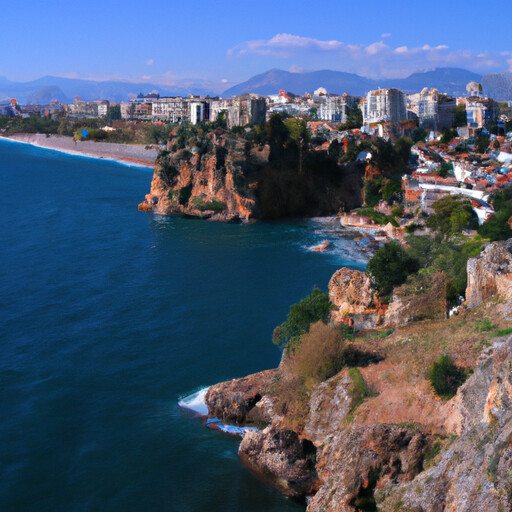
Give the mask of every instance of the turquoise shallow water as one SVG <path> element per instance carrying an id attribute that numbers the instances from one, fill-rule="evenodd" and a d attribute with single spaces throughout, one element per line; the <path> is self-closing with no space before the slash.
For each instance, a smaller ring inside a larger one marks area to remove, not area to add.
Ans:
<path id="1" fill-rule="evenodd" d="M 271 343 L 272 329 L 285 318 L 289 305 L 309 293 L 315 284 L 325 289 L 332 273 L 350 258 L 350 246 L 338 240 L 335 254 L 308 253 L 306 247 L 334 234 L 310 222 L 234 225 L 154 216 L 138 212 L 136 206 L 150 187 L 151 171 L 108 162 L 70 156 L 0 140 L 0 182 L 2 186 L 0 241 L 0 511 L 139 511 L 302 511 L 305 507 L 264 486 L 241 466 L 237 457 L 238 438 L 212 431 L 177 407 L 180 398 L 203 386 L 275 366 L 280 354 Z"/>

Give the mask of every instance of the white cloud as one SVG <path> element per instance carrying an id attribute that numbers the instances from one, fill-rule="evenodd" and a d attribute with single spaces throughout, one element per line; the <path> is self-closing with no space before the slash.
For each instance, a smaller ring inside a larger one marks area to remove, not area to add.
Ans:
<path id="1" fill-rule="evenodd" d="M 381 41 L 370 44 L 365 49 L 365 51 L 370 55 L 375 55 L 389 48 L 387 45 L 386 45 Z"/>
<path id="2" fill-rule="evenodd" d="M 392 34 L 388 32 L 389 33 L 383 33 L 381 34 L 381 38 L 387 38 L 391 37 Z"/>
<path id="3" fill-rule="evenodd" d="M 154 64 L 154 59 L 148 59 L 150 60 L 146 61 L 146 65 L 151 66 Z"/>
<path id="4" fill-rule="evenodd" d="M 476 52 L 465 49 L 452 49 L 444 44 L 431 45 L 427 44 L 410 47 L 405 45 L 392 48 L 380 40 L 366 45 L 342 42 L 338 40 L 323 40 L 286 33 L 280 33 L 267 40 L 252 40 L 243 42 L 227 51 L 227 57 L 250 59 L 252 55 L 263 56 L 288 62 L 290 71 L 299 72 L 303 68 L 318 69 L 322 67 L 357 73 L 367 76 L 380 77 L 403 77 L 420 69 L 451 66 L 465 67 L 483 72 L 512 67 L 511 61 L 507 60 L 512 53 L 493 54 Z M 391 33 L 382 33 L 381 38 L 389 37 Z"/>
<path id="5" fill-rule="evenodd" d="M 290 67 L 290 72 L 293 73 L 299 73 L 303 72 L 303 68 L 302 66 L 298 66 L 294 65 Z"/>
<path id="6" fill-rule="evenodd" d="M 507 60 L 507 62 L 509 66 L 509 71 L 512 72 L 512 59 L 508 59 L 510 60 Z"/>

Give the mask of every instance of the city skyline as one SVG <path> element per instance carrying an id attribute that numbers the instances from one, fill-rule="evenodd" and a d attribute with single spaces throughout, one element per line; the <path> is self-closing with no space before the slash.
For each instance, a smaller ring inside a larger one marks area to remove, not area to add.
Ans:
<path id="1" fill-rule="evenodd" d="M 203 81 L 213 87 L 228 87 L 274 67 L 294 72 L 327 69 L 345 71 L 374 78 L 404 77 L 416 71 L 440 67 L 459 67 L 480 73 L 512 70 L 512 48 L 507 47 L 507 32 L 498 28 L 498 19 L 511 19 L 512 5 L 508 2 L 495 2 L 491 12 L 469 6 L 460 0 L 449 2 L 431 1 L 427 6 L 401 1 L 386 4 L 372 0 L 357 5 L 347 2 L 324 2 L 320 7 L 284 0 L 278 4 L 268 1 L 227 1 L 214 5 L 202 0 L 190 1 L 185 8 L 174 2 L 157 1 L 148 6 L 129 0 L 120 5 L 113 1 L 100 2 L 96 0 L 80 4 L 51 0 L 43 4 L 33 1 L 25 2 L 22 14 L 14 5 L 3 8 L 9 22 L 3 28 L 0 40 L 4 48 L 10 48 L 0 63 L 0 75 L 14 81 L 28 81 L 47 75 L 97 80 L 119 80 L 181 86 L 189 80 Z"/>

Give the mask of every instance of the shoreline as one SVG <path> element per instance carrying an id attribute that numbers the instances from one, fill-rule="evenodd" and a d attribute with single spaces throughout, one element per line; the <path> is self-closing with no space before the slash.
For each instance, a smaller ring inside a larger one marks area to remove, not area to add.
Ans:
<path id="1" fill-rule="evenodd" d="M 79 141 L 75 142 L 73 138 L 68 136 L 24 133 L 20 133 L 9 136 L 0 135 L 0 140 L 8 141 L 56 151 L 73 156 L 78 156 L 97 159 L 113 161 L 123 165 L 148 168 L 152 169 L 158 152 L 156 149 L 148 149 L 143 145 L 133 145 L 117 143 L 86 141 Z"/>

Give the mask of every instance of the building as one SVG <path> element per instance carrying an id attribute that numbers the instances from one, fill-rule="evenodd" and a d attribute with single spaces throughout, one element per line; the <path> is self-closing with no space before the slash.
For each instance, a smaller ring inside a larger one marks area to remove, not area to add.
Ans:
<path id="1" fill-rule="evenodd" d="M 188 103 L 181 97 L 161 97 L 152 101 L 152 118 L 158 120 L 174 123 L 179 123 L 188 118 Z"/>
<path id="2" fill-rule="evenodd" d="M 232 99 L 232 103 L 231 107 L 228 111 L 228 127 L 241 126 L 245 126 L 249 124 L 257 124 L 261 125 L 265 123 L 266 119 L 266 99 L 254 94 L 245 94 L 240 96 L 236 96 Z"/>
<path id="3" fill-rule="evenodd" d="M 407 95 L 407 105 L 409 117 L 413 117 L 418 119 L 418 126 L 428 131 L 440 131 L 445 128 L 452 128 L 454 117 L 454 109 L 456 105 L 456 100 L 444 94 L 440 94 L 436 88 L 425 88 L 419 93 Z"/>
<path id="4" fill-rule="evenodd" d="M 228 118 L 228 114 L 231 109 L 232 105 L 232 100 L 230 99 L 213 98 L 209 100 L 209 107 L 210 111 L 209 120 L 214 123 L 218 118 L 220 113 L 225 111 L 226 117 L 226 121 Z"/>
<path id="5" fill-rule="evenodd" d="M 363 101 L 363 125 L 368 126 L 375 124 L 389 122 L 395 124 L 407 119 L 406 98 L 405 94 L 397 89 L 391 88 L 389 89 L 381 89 L 370 91 Z"/>
<path id="6" fill-rule="evenodd" d="M 336 95 L 323 95 L 316 98 L 318 105 L 317 115 L 320 120 L 330 121 L 344 123 L 347 121 L 347 109 L 358 106 L 358 99 L 350 96 L 347 93 L 340 96 Z"/>

